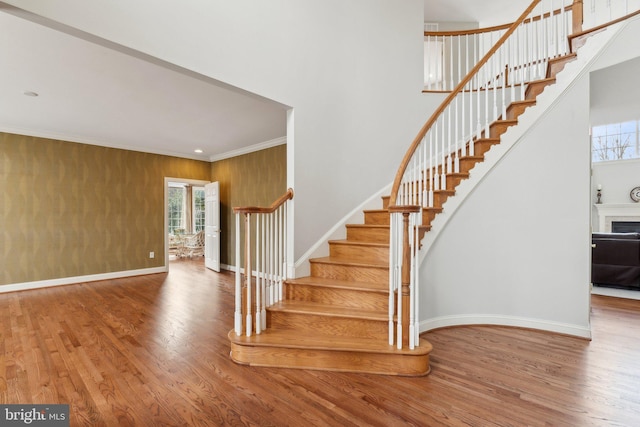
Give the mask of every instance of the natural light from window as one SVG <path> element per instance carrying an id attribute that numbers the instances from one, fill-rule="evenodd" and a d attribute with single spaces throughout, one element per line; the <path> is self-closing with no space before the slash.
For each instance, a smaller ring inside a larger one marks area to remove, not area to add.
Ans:
<path id="1" fill-rule="evenodd" d="M 591 137 L 592 143 L 592 162 L 599 162 L 640 158 L 639 131 L 640 120 L 634 120 L 621 123 L 608 124 L 592 127 Z"/>

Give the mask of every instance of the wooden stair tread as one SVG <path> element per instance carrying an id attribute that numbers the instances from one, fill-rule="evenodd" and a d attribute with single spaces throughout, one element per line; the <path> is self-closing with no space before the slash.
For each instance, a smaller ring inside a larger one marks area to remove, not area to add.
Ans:
<path id="1" fill-rule="evenodd" d="M 341 307 L 333 305 L 329 305 L 310 302 L 294 301 L 283 301 L 274 304 L 267 309 L 270 311 L 276 311 L 323 316 L 373 320 L 376 321 L 388 321 L 388 313 L 375 310 L 371 310 L 348 307 Z"/>
<path id="2" fill-rule="evenodd" d="M 309 285 L 321 287 L 345 289 L 356 290 L 371 291 L 384 293 L 388 293 L 388 284 L 377 283 L 373 282 L 362 282 L 325 278 L 310 276 L 294 279 L 288 279 L 285 283 L 290 284 Z"/>
<path id="3" fill-rule="evenodd" d="M 370 209 L 366 210 L 363 210 L 364 213 L 389 213 L 389 210 L 387 209 Z"/>
<path id="4" fill-rule="evenodd" d="M 287 348 L 298 348 L 324 350 L 345 351 L 390 354 L 405 354 L 414 356 L 418 356 L 428 354 L 432 351 L 432 345 L 426 340 L 421 338 L 418 346 L 413 351 L 406 347 L 402 349 L 398 349 L 383 340 L 376 340 L 368 338 L 359 338 L 332 336 L 313 336 L 297 334 L 294 337 L 291 331 L 267 329 L 260 334 L 255 334 L 249 337 L 242 335 L 238 337 L 232 329 L 228 334 L 229 340 L 237 344 L 244 345 L 276 347 Z"/>
<path id="5" fill-rule="evenodd" d="M 363 267 L 384 268 L 388 268 L 388 263 L 384 263 L 351 261 L 349 259 L 334 257 L 320 257 L 309 260 L 313 263 L 318 263 L 339 265 L 356 266 Z"/>
<path id="6" fill-rule="evenodd" d="M 327 243 L 337 245 L 348 245 L 368 247 L 372 247 L 387 248 L 389 247 L 389 243 L 385 243 L 367 242 L 351 240 L 344 239 L 342 240 L 331 240 Z"/>
<path id="7" fill-rule="evenodd" d="M 536 99 L 524 99 L 520 100 L 512 101 L 509 105 L 509 107 L 521 104 L 536 104 Z"/>
<path id="8" fill-rule="evenodd" d="M 389 225 L 379 224 L 346 224 L 346 227 L 351 228 L 375 229 L 389 229 L 390 227 Z"/>

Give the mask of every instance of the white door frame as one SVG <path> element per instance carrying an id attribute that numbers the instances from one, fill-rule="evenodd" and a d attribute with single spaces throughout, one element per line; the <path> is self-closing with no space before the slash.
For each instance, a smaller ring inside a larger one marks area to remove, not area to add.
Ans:
<path id="1" fill-rule="evenodd" d="M 198 180 L 181 178 L 165 177 L 164 180 L 164 230 L 163 228 L 164 236 L 164 251 L 165 257 L 164 266 L 168 272 L 169 266 L 169 253 L 168 246 L 169 248 L 168 233 L 168 188 L 169 182 L 174 182 L 178 183 L 189 184 L 193 186 L 199 186 L 203 187 L 207 184 L 211 183 L 211 181 L 205 180 Z"/>

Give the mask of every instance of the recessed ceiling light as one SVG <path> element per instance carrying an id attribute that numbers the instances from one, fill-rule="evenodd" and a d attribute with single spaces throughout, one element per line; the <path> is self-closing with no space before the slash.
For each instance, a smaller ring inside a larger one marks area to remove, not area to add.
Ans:
<path id="1" fill-rule="evenodd" d="M 37 92 L 25 90 L 23 93 L 25 96 L 36 97 L 40 95 Z"/>
<path id="2" fill-rule="evenodd" d="M 194 152 L 199 154 L 203 153 L 203 150 L 201 149 L 195 149 Z"/>

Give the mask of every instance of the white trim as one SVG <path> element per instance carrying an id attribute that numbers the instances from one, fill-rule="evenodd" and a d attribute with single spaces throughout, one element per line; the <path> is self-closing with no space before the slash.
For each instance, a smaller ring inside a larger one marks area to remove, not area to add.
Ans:
<path id="1" fill-rule="evenodd" d="M 143 269 L 123 271 L 71 277 L 29 282 L 19 283 L 0 286 L 0 293 L 4 293 L 11 292 L 59 286 L 62 286 L 97 281 L 123 278 L 144 275 L 163 273 L 167 273 L 167 266 L 157 267 Z"/>
<path id="2" fill-rule="evenodd" d="M 210 162 L 213 162 L 235 157 L 242 155 L 251 153 L 259 151 L 277 146 L 282 145 L 287 143 L 287 137 L 281 137 L 256 144 L 231 151 L 217 155 L 211 156 L 209 159 Z"/>
<path id="3" fill-rule="evenodd" d="M 280 145 L 286 144 L 286 137 L 281 137 L 242 148 L 217 155 L 210 156 L 194 154 L 188 154 L 181 152 L 166 150 L 159 150 L 152 147 L 144 147 L 122 144 L 117 144 L 88 136 L 78 136 L 46 130 L 39 130 L 19 128 L 5 125 L 0 122 L 0 132 L 55 140 L 82 144 L 145 153 L 174 157 L 184 158 L 193 160 L 213 162 L 255 152 Z"/>
<path id="4" fill-rule="evenodd" d="M 640 300 L 640 290 L 622 289 L 612 288 L 601 286 L 593 286 L 591 290 L 591 295 L 596 295 L 612 297 L 623 298 L 627 299 Z"/>
<path id="5" fill-rule="evenodd" d="M 179 152 L 174 152 L 166 150 L 158 150 L 151 147 L 144 147 L 122 144 L 117 144 L 88 136 L 76 136 L 68 134 L 64 134 L 47 130 L 39 130 L 18 128 L 4 125 L 0 122 L 0 132 L 29 136 L 47 139 L 52 139 L 64 142 L 69 142 L 117 149 L 138 152 L 190 159 L 192 160 L 207 161 L 208 159 L 206 155 L 199 155 L 195 154 L 191 155 Z"/>
<path id="6" fill-rule="evenodd" d="M 476 314 L 474 315 L 459 315 L 438 317 L 420 322 L 420 333 L 436 329 L 455 326 L 486 325 L 515 327 L 545 331 L 569 335 L 587 339 L 592 339 L 590 328 L 578 325 L 560 323 L 528 318 L 499 315 L 490 315 Z"/>
<path id="7" fill-rule="evenodd" d="M 194 186 L 203 186 L 211 182 L 211 181 L 180 178 L 168 177 L 164 177 L 164 185 L 163 189 L 164 197 L 164 226 L 163 230 L 164 248 L 165 259 L 164 263 L 168 272 L 169 260 L 169 251 L 168 228 L 168 190 L 170 182 L 188 184 Z"/>

